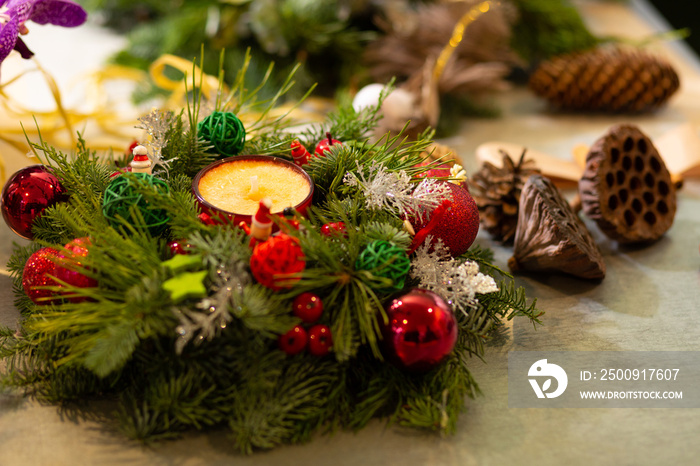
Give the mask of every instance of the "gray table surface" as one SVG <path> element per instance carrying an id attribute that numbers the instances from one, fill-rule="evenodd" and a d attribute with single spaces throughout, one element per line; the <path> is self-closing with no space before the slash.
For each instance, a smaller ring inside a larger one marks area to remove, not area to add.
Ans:
<path id="1" fill-rule="evenodd" d="M 700 411 L 693 409 L 518 409 L 508 408 L 507 359 L 509 351 L 587 350 L 642 351 L 663 350 L 700 351 L 700 182 L 690 180 L 680 194 L 679 207 L 673 227 L 662 240 L 646 248 L 622 248 L 602 235 L 595 225 L 588 223 L 602 249 L 609 271 L 603 283 L 593 284 L 559 275 L 517 277 L 518 282 L 545 312 L 544 325 L 534 329 L 524 318 L 509 322 L 488 346 L 485 361 L 473 360 L 471 368 L 485 396 L 467 402 L 468 410 L 461 416 L 457 434 L 447 438 L 399 430 L 378 421 L 358 433 L 343 432 L 317 438 L 307 445 L 283 447 L 244 458 L 233 451 L 224 432 L 187 434 L 183 439 L 145 446 L 125 440 L 101 419 L 114 407 L 104 403 L 86 403 L 87 418 L 13 394 L 0 394 L 0 465 L 63 465 L 130 464 L 169 465 L 267 464 L 402 465 L 605 464 L 698 464 L 700 453 Z M 524 90 L 511 91 L 495 100 L 504 114 L 496 120 L 466 119 L 456 135 L 443 141 L 459 151 L 471 174 L 477 166 L 472 156 L 477 145 L 490 140 L 506 140 L 566 158 L 576 143 L 590 144 L 612 124 L 626 122 L 637 124 L 652 138 L 684 122 L 700 123 L 700 83 L 696 63 L 676 51 L 669 52 L 682 73 L 684 88 L 668 107 L 655 114 L 635 117 L 562 115 L 547 113 L 543 104 Z M 649 30 L 649 19 L 641 18 L 638 9 L 622 5 L 587 2 L 582 6 L 592 26 L 604 32 L 610 25 L 631 24 L 642 33 Z M 19 317 L 12 304 L 9 276 L 0 273 L 0 325 L 15 326 Z M 0 226 L 0 263 L 5 263 L 15 237 L 4 224 Z M 511 250 L 495 245 L 481 232 L 476 243 L 495 248 L 497 262 L 504 266 Z"/>

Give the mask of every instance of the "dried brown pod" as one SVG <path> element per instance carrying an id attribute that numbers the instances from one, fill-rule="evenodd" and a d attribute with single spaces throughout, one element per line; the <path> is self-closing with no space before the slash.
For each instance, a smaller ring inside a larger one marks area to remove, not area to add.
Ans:
<path id="1" fill-rule="evenodd" d="M 554 184 L 547 178 L 540 175 L 533 175 L 528 180 L 522 190 L 519 208 L 518 224 L 515 236 L 513 256 L 508 260 L 508 266 L 513 272 L 522 271 L 559 271 L 586 279 L 601 279 L 605 277 L 606 267 L 600 251 L 588 230 L 581 220 L 571 209 Z"/>
<path id="2" fill-rule="evenodd" d="M 515 234 L 518 217 L 518 207 L 523 186 L 530 175 L 540 173 L 533 160 L 524 158 L 528 150 L 524 149 L 516 163 L 507 152 L 501 150 L 502 166 L 498 167 L 488 162 L 484 163 L 479 171 L 472 176 L 470 182 L 472 189 L 472 194 L 478 206 L 481 222 L 484 227 L 495 240 L 507 243 L 512 242 Z"/>
<path id="3" fill-rule="evenodd" d="M 584 173 L 579 182 L 579 191 L 582 209 L 587 216 L 596 221 L 601 230 L 609 237 L 621 243 L 642 243 L 657 240 L 671 227 L 676 210 L 676 195 L 675 188 L 664 162 L 651 140 L 634 125 L 618 125 L 613 127 L 591 147 L 587 156 Z"/>
<path id="4" fill-rule="evenodd" d="M 667 61 L 641 50 L 616 46 L 599 48 L 585 52 L 556 57 L 541 64 L 531 76 L 529 86 L 537 95 L 546 99 L 555 106 L 561 109 L 619 113 L 625 112 L 636 113 L 654 110 L 664 104 L 679 88 L 679 78 L 675 70 Z"/>

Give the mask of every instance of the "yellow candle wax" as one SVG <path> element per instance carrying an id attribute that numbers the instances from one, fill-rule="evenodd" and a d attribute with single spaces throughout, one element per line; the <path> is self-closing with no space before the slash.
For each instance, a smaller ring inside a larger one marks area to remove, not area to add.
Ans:
<path id="1" fill-rule="evenodd" d="M 266 197 L 272 199 L 271 213 L 281 212 L 284 208 L 296 206 L 306 199 L 310 191 L 310 185 L 303 175 L 293 169 L 283 165 L 260 160 L 242 160 L 221 164 L 204 173 L 199 182 L 198 187 L 201 197 L 214 206 L 225 211 L 245 215 L 253 215 L 257 210 L 261 199 Z"/>

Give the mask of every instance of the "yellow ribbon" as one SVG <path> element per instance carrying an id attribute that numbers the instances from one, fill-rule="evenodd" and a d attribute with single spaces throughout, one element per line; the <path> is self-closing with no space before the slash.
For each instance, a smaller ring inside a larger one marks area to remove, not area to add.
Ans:
<path id="1" fill-rule="evenodd" d="M 437 82 L 442 74 L 447 63 L 454 52 L 463 39 L 465 29 L 480 16 L 490 10 L 491 6 L 499 3 L 491 1 L 483 1 L 470 8 L 461 18 L 454 27 L 450 40 L 440 53 L 433 69 L 433 79 Z"/>
<path id="2" fill-rule="evenodd" d="M 60 149 L 74 150 L 77 140 L 76 129 L 84 133 L 88 124 L 98 126 L 98 135 L 90 140 L 90 148 L 100 151 L 107 151 L 117 144 L 125 145 L 133 138 L 136 131 L 131 129 L 134 125 L 134 116 L 120 116 L 113 108 L 113 103 L 109 101 L 105 87 L 108 81 L 123 80 L 136 82 L 144 79 L 144 73 L 128 68 L 110 65 L 88 76 L 81 83 L 86 90 L 91 108 L 87 111 L 66 107 L 59 87 L 52 75 L 34 59 L 36 69 L 23 72 L 0 85 L 0 105 L 6 118 L 0 126 L 0 139 L 21 153 L 27 153 L 30 148 L 26 139 L 36 140 L 40 137 L 49 144 Z M 9 87 L 27 74 L 39 71 L 54 100 L 55 108 L 49 111 L 37 111 L 29 108 L 10 95 Z M 4 165 L 0 159 L 0 176 L 5 180 Z"/>
<path id="3" fill-rule="evenodd" d="M 219 88 L 219 79 L 214 76 L 202 73 L 201 69 L 190 61 L 184 59 L 173 55 L 166 54 L 160 57 L 153 62 L 149 68 L 149 74 L 155 85 L 169 92 L 170 94 L 166 102 L 164 107 L 171 110 L 183 108 L 186 104 L 187 100 L 187 91 L 191 90 L 192 82 L 190 73 L 193 73 L 194 79 L 194 86 L 199 89 L 202 94 L 208 98 L 214 97 Z M 179 71 L 183 75 L 175 79 L 168 78 L 165 73 L 168 68 Z M 225 85 L 222 89 L 223 93 L 229 92 Z"/>
<path id="4" fill-rule="evenodd" d="M 39 136 L 50 145 L 62 150 L 74 150 L 76 143 L 76 129 L 81 131 L 91 149 L 100 152 L 114 151 L 120 154 L 139 133 L 135 128 L 137 115 L 135 111 L 125 115 L 116 110 L 107 87 L 113 81 L 142 82 L 148 75 L 143 71 L 116 65 L 107 65 L 83 79 L 80 84 L 84 87 L 91 110 L 85 111 L 66 107 L 59 87 L 52 75 L 34 59 L 36 70 L 25 71 L 0 85 L 0 105 L 11 122 L 0 121 L 0 139 L 24 155 L 30 150 L 26 139 L 37 140 Z M 202 73 L 201 69 L 190 61 L 171 55 L 163 55 L 153 62 L 149 69 L 148 74 L 155 84 L 169 93 L 165 101 L 161 106 L 162 110 L 178 110 L 186 107 L 194 76 L 194 85 L 206 98 L 213 99 L 220 88 L 224 96 L 230 91 L 226 86 L 220 87 L 218 77 Z M 40 72 L 53 97 L 55 108 L 50 111 L 35 111 L 20 103 L 7 92 L 8 88 L 28 73 L 36 71 Z M 327 112 L 334 108 L 331 99 L 309 98 L 300 105 L 284 104 L 267 113 L 266 117 L 273 118 L 284 115 L 296 122 L 318 122 L 323 120 Z M 254 111 L 241 116 L 243 121 L 255 121 L 260 115 Z M 5 164 L 0 156 L 0 183 L 6 181 Z M 183 76 L 174 79 L 166 75 L 168 69 L 180 72 Z M 96 126 L 97 131 L 84 131 L 88 127 Z"/>

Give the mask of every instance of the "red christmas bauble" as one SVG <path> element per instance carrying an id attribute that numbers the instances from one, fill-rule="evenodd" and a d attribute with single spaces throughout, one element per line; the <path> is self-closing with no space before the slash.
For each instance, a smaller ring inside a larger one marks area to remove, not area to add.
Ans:
<path id="1" fill-rule="evenodd" d="M 301 325 L 297 325 L 287 332 L 279 337 L 278 342 L 280 349 L 289 355 L 297 354 L 301 352 L 307 347 L 308 337 L 306 330 Z"/>
<path id="2" fill-rule="evenodd" d="M 401 369 L 418 372 L 427 371 L 438 365 L 453 349 L 456 343 L 458 332 L 457 321 L 449 305 L 439 296 L 429 291 L 420 289 L 414 289 L 405 294 L 391 300 L 386 307 L 389 322 L 382 326 L 384 353 L 388 360 Z"/>
<path id="3" fill-rule="evenodd" d="M 434 245 L 438 240 L 442 240 L 443 245 L 447 247 L 453 257 L 459 256 L 467 251 L 476 238 L 479 228 L 479 212 L 475 201 L 466 189 L 449 182 L 439 182 L 445 184 L 450 190 L 451 205 L 440 221 L 435 224 L 429 234 Z M 424 215 L 420 218 L 416 217 L 409 219 L 416 233 L 429 225 L 432 216 L 432 212 Z"/>
<path id="4" fill-rule="evenodd" d="M 184 240 L 173 240 L 168 243 L 168 247 L 172 257 L 178 254 L 185 255 L 190 254 L 191 245 Z"/>
<path id="5" fill-rule="evenodd" d="M 49 247 L 44 247 L 31 255 L 25 264 L 22 276 L 22 284 L 25 294 L 36 304 L 46 304 L 50 302 L 47 298 L 54 296 L 55 292 L 44 289 L 39 289 L 36 287 L 51 286 L 59 286 L 49 275 L 54 275 L 55 267 L 55 263 L 59 257 L 59 251 Z"/>
<path id="6" fill-rule="evenodd" d="M 27 239 L 33 239 L 32 226 L 34 221 L 48 208 L 59 202 L 67 201 L 69 197 L 59 180 L 52 172 L 50 168 L 43 165 L 33 165 L 21 169 L 11 176 L 3 188 L 1 206 L 3 218 L 9 227 L 17 234 Z"/>
<path id="7" fill-rule="evenodd" d="M 81 238 L 77 238 L 65 245 L 66 251 L 58 254 L 60 259 L 56 265 L 55 272 L 55 277 L 60 280 L 72 286 L 80 288 L 89 288 L 97 286 L 97 281 L 93 278 L 89 277 L 72 267 L 83 268 L 82 258 L 87 256 L 89 252 L 88 248 L 91 244 L 90 239 L 86 237 Z M 68 297 L 68 301 L 75 303 L 84 301 L 88 298 L 82 297 Z M 65 267 L 66 264 L 70 264 L 69 268 Z"/>
<path id="8" fill-rule="evenodd" d="M 315 356 L 320 357 L 328 354 L 333 344 L 331 331 L 329 327 L 325 325 L 316 325 L 311 327 L 308 333 L 309 340 L 308 343 L 308 347 L 309 353 Z"/>
<path id="9" fill-rule="evenodd" d="M 346 226 L 344 222 L 330 222 L 322 226 L 320 230 L 321 234 L 327 237 L 338 236 L 343 236 L 347 234 L 346 230 Z"/>
<path id="10" fill-rule="evenodd" d="M 326 133 L 327 137 L 321 140 L 317 145 L 315 149 L 315 156 L 325 156 L 332 146 L 338 145 L 342 145 L 342 142 L 331 137 L 330 133 Z"/>
<path id="11" fill-rule="evenodd" d="M 255 245 L 251 258 L 250 265 L 252 274 L 259 283 L 273 290 L 280 290 L 284 288 L 291 288 L 293 281 L 297 281 L 301 278 L 297 275 L 305 269 L 304 254 L 297 239 L 286 234 L 282 233 Z"/>
<path id="12" fill-rule="evenodd" d="M 321 317 L 323 310 L 323 304 L 319 296 L 309 292 L 305 292 L 297 296 L 293 301 L 293 314 L 305 323 L 314 323 Z"/>
<path id="13" fill-rule="evenodd" d="M 128 172 L 132 172 L 132 170 L 133 170 L 131 166 L 127 166 L 129 167 L 117 168 L 117 171 L 111 174 L 109 178 L 113 178 L 121 175 Z"/>

